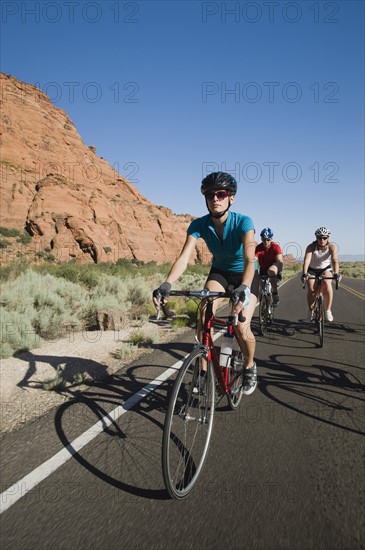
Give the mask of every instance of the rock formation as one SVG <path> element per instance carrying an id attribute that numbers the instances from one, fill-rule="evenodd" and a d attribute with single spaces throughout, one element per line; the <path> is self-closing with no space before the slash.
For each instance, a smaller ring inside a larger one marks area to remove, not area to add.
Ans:
<path id="1" fill-rule="evenodd" d="M 107 161 L 98 156 L 95 147 L 85 145 L 72 122 L 64 111 L 54 106 L 47 95 L 32 85 L 21 82 L 13 77 L 0 73 L 1 101 L 1 226 L 25 231 L 33 238 L 27 247 L 35 251 L 50 250 L 57 261 L 68 261 L 74 258 L 86 262 L 115 261 L 122 258 L 161 262 L 174 260 L 184 241 L 186 229 L 193 217 L 186 215 L 177 215 L 167 208 L 155 205 L 146 198 L 128 181 L 117 173 Z M 209 261 L 210 256 L 200 242 L 197 252 L 193 260 Z M 2 262 L 9 261 L 17 248 L 2 246 Z"/>

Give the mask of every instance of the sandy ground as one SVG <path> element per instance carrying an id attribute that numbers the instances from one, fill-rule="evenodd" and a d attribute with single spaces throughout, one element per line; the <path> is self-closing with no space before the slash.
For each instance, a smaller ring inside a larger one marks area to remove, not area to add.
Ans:
<path id="1" fill-rule="evenodd" d="M 0 396 L 1 414 L 0 433 L 3 434 L 18 428 L 22 425 L 44 414 L 54 407 L 59 406 L 70 398 L 65 393 L 45 390 L 42 385 L 46 380 L 54 379 L 58 368 L 62 372 L 62 376 L 66 381 L 66 386 L 72 384 L 75 375 L 83 373 L 89 379 L 100 379 L 119 370 L 129 364 L 139 356 L 152 351 L 145 347 L 137 348 L 123 360 L 115 356 L 119 349 L 128 342 L 130 333 L 137 330 L 142 332 L 147 337 L 152 338 L 154 344 L 162 343 L 170 340 L 175 337 L 176 333 L 167 323 L 156 324 L 148 321 L 142 325 L 133 326 L 125 330 L 114 331 L 73 333 L 61 339 L 47 343 L 38 348 L 19 354 L 15 357 L 0 360 Z"/>

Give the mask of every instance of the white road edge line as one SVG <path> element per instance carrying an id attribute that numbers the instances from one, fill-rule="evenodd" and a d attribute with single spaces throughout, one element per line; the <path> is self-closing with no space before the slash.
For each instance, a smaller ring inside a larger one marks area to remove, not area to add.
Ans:
<path id="1" fill-rule="evenodd" d="M 105 416 L 64 448 L 9 488 L 0 494 L 0 514 L 4 512 L 33 489 L 66 462 L 74 455 L 101 433 L 116 420 L 131 409 L 140 401 L 175 373 L 183 365 L 183 360 L 180 360 L 154 380 L 128 399 L 125 403 L 117 407 Z"/>
<path id="2" fill-rule="evenodd" d="M 124 404 L 117 407 L 68 445 L 34 470 L 0 494 L 0 514 L 4 512 L 55 471 L 74 455 L 101 433 L 116 420 L 135 406 L 140 401 L 175 373 L 183 365 L 183 360 L 180 360 L 154 380 L 128 399 Z M 219 331 L 214 336 L 215 341 L 220 335 Z"/>

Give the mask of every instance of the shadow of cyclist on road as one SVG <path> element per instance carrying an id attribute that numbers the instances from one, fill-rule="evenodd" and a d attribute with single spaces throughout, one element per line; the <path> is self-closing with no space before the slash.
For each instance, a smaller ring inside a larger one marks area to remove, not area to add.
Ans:
<path id="1" fill-rule="evenodd" d="M 38 364 L 41 363 L 51 366 L 55 372 L 60 372 L 62 379 L 65 383 L 71 383 L 75 381 L 75 376 L 80 375 L 84 376 L 88 379 L 96 380 L 107 376 L 107 366 L 90 359 L 85 359 L 81 357 L 59 356 L 44 355 L 40 354 L 38 355 L 30 351 L 20 352 L 15 355 L 16 358 L 28 363 L 28 368 L 23 378 L 16 385 L 22 389 L 29 388 L 39 388 L 43 387 L 43 381 L 34 379 L 38 369 Z"/>

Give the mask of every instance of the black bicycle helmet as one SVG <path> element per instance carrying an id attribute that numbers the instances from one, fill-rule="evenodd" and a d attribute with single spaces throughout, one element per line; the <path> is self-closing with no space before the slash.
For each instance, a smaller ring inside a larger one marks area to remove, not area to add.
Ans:
<path id="1" fill-rule="evenodd" d="M 201 185 L 201 193 L 204 195 L 209 191 L 225 190 L 229 191 L 233 195 L 235 195 L 237 191 L 237 183 L 234 177 L 227 173 L 223 172 L 213 172 L 208 175 L 202 180 Z"/>

